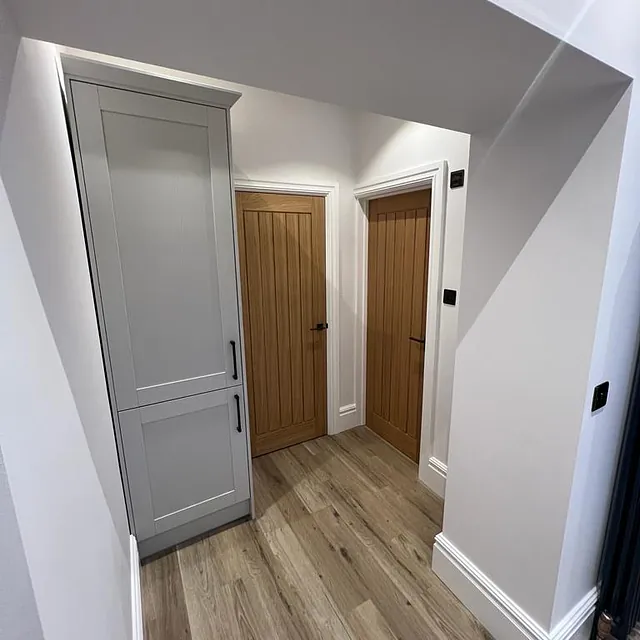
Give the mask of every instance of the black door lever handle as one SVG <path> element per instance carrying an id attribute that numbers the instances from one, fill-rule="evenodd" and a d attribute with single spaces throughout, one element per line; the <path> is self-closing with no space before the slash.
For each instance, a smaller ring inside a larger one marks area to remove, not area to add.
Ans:
<path id="1" fill-rule="evenodd" d="M 318 323 L 317 325 L 309 330 L 313 331 L 322 331 L 328 329 L 328 323 Z"/>
<path id="2" fill-rule="evenodd" d="M 417 343 L 425 345 L 425 339 L 414 337 L 409 337 L 409 341 L 410 340 Z"/>

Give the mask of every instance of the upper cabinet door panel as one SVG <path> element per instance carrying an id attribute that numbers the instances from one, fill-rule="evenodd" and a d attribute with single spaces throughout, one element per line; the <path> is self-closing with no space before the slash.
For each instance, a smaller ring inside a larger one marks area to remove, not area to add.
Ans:
<path id="1" fill-rule="evenodd" d="M 72 87 L 89 213 L 118 409 L 123 410 L 222 388 L 242 382 L 241 372 L 235 372 L 231 341 L 238 342 L 238 328 L 226 114 L 224 110 L 153 96 L 74 82 Z"/>

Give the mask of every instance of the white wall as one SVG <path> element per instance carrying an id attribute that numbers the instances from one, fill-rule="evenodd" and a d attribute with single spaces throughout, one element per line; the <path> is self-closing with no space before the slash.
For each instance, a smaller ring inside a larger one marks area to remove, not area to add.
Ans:
<path id="1" fill-rule="evenodd" d="M 468 174 L 470 135 L 373 114 L 359 114 L 356 123 L 356 184 L 360 185 L 436 162 L 446 161 L 450 171 L 464 169 Z M 440 483 L 433 482 L 428 467 L 429 458 L 433 456 L 446 467 L 447 462 L 455 351 L 458 343 L 458 307 L 444 306 L 440 307 L 440 341 L 438 365 L 438 384 L 435 419 L 432 431 L 423 424 L 419 475 L 422 481 L 436 489 Z M 453 190 L 447 189 L 442 287 L 460 291 L 462 260 L 462 249 L 467 192 L 467 181 L 464 188 Z M 352 269 L 363 289 L 366 280 L 356 264 Z"/>
<path id="2" fill-rule="evenodd" d="M 587 589 L 596 584 L 598 568 L 617 464 L 617 459 L 636 362 L 640 316 L 640 189 L 637 179 L 637 172 L 640 165 L 640 94 L 634 89 L 629 119 L 600 304 L 576 465 L 554 610 L 554 621 L 558 621 Z M 611 383 L 607 407 L 591 415 L 591 389 L 606 379 Z"/>
<path id="3" fill-rule="evenodd" d="M 554 615 L 556 590 L 586 398 L 589 393 L 589 376 L 627 119 L 628 97 L 619 102 L 622 87 L 593 90 L 582 106 L 573 100 L 554 101 L 555 87 L 563 72 L 563 59 L 559 59 L 528 101 L 501 132 L 472 139 L 472 170 L 466 218 L 460 321 L 460 344 L 457 355 L 443 536 L 530 617 L 547 631 L 595 586 L 595 579 L 574 588 L 558 615 Z"/>
<path id="4" fill-rule="evenodd" d="M 130 584 L 128 532 L 106 396 L 73 173 L 52 46 L 23 39 L 18 54 L 0 146 L 0 170 L 3 180 L 0 196 L 0 270 L 7 275 L 0 286 L 2 363 L 0 377 L 3 399 L 0 403 L 0 443 L 44 638 L 48 640 L 82 638 L 124 639 L 131 637 Z"/>
<path id="5" fill-rule="evenodd" d="M 40 621 L 15 509 L 9 485 L 9 481 L 0 446 L 0 521 L 1 525 L 0 548 L 0 565 L 3 577 L 0 581 L 0 635 L 7 640 L 38 640 L 43 637 Z M 4 4 L 0 1 L 0 129 L 4 122 L 6 108 L 9 95 L 12 75 L 20 39 L 16 28 Z M 4 336 L 6 302 L 0 298 L 0 336 Z M 2 395 L 2 402 L 7 400 Z"/>
<path id="6" fill-rule="evenodd" d="M 129 578 L 128 556 L 124 556 L 99 480 L 65 372 L 34 281 L 4 187 L 0 184 L 0 271 L 11 276 L 0 279 L 0 307 L 2 311 L 0 335 L 3 357 L 0 362 L 0 444 L 44 637 L 48 640 L 83 640 L 87 638 L 118 640 L 132 637 L 127 583 Z"/>
<path id="7" fill-rule="evenodd" d="M 629 145 L 638 145 L 626 130 L 629 93 L 610 114 L 626 85 L 598 84 L 562 95 L 557 89 L 570 81 L 573 50 L 561 46 L 555 51 L 517 110 L 501 129 L 471 138 L 471 175 L 465 233 L 459 348 L 457 358 L 444 536 L 499 589 L 547 632 L 557 626 L 594 587 L 635 350 L 639 303 L 633 261 L 639 248 L 634 243 L 639 217 L 632 170 L 620 170 L 625 134 Z M 595 417 L 589 413 L 593 386 L 606 378 L 612 381 L 610 404 Z M 612 348 L 611 335 L 621 342 Z M 568 32 L 575 37 L 578 22 Z M 519 3 L 530 10 L 536 3 Z M 490 614 L 485 624 L 497 621 Z"/>
<path id="8" fill-rule="evenodd" d="M 93 459 L 124 551 L 129 550 L 129 533 L 102 360 L 73 165 L 71 157 L 53 46 L 24 38 L 17 57 L 5 123 L 0 144 L 0 170 L 43 305 L 67 374 Z"/>
<path id="9" fill-rule="evenodd" d="M 556 625 L 578 600 L 596 584 L 598 567 L 617 463 L 617 459 L 637 353 L 640 312 L 640 190 L 637 179 L 637 169 L 640 162 L 640 95 L 634 90 L 630 108 L 599 309 L 575 459 L 575 465 L 551 623 Z M 557 3 L 546 0 L 491 0 L 501 6 L 637 79 L 640 72 L 640 42 L 637 36 L 640 25 L 640 4 L 631 0 L 594 0 Z M 605 409 L 592 415 L 590 409 L 592 388 L 604 380 L 611 382 L 609 400 Z M 600 176 L 594 180 L 600 184 Z"/>

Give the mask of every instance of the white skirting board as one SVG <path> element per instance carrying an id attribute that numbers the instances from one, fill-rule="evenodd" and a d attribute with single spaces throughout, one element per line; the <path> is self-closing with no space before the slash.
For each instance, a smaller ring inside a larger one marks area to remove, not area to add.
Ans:
<path id="1" fill-rule="evenodd" d="M 357 404 L 350 404 L 339 407 L 339 416 L 335 421 L 333 430 L 329 431 L 329 435 L 334 435 L 353 428 L 362 424 L 362 420 L 357 408 Z"/>
<path id="2" fill-rule="evenodd" d="M 419 474 L 419 479 L 432 491 L 440 497 L 444 499 L 445 495 L 447 472 L 447 465 L 440 460 L 432 456 L 428 460 L 426 467 L 423 472 L 422 464 L 420 465 Z"/>
<path id="3" fill-rule="evenodd" d="M 140 571 L 140 561 L 136 536 L 130 535 L 130 553 L 131 575 L 131 591 L 132 631 L 132 636 L 133 640 L 144 640 L 142 606 L 142 601 Z"/>
<path id="4" fill-rule="evenodd" d="M 589 591 L 557 625 L 549 631 L 545 630 L 534 620 L 451 543 L 443 534 L 436 535 L 433 556 L 433 570 L 497 640 L 571 640 L 589 636 L 584 632 L 590 627 L 598 595 L 596 587 Z"/>

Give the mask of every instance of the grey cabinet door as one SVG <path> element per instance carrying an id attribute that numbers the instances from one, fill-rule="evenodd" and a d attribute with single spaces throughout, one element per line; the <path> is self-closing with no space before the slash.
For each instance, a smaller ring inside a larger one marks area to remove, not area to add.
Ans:
<path id="1" fill-rule="evenodd" d="M 249 498 L 249 465 L 242 388 L 237 387 L 121 412 L 119 416 L 123 439 L 137 538 L 141 541 L 215 512 Z"/>
<path id="2" fill-rule="evenodd" d="M 120 411 L 242 384 L 241 356 L 234 358 L 232 342 L 239 346 L 239 335 L 226 110 L 176 100 L 73 81 L 71 85 L 92 238 L 116 401 Z"/>

